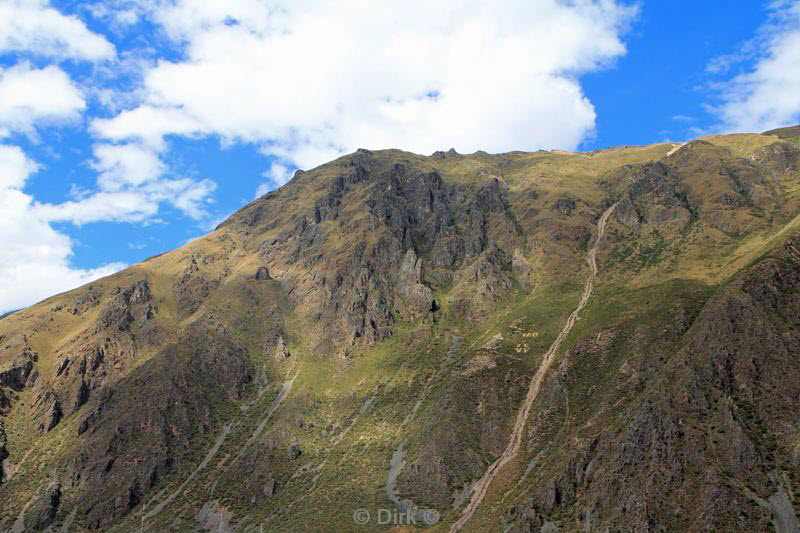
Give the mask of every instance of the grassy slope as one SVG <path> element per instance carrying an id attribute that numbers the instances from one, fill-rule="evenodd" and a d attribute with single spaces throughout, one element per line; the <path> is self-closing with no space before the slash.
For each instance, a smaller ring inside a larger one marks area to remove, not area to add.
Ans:
<path id="1" fill-rule="evenodd" d="M 265 300 L 280 302 L 284 309 L 292 358 L 267 370 L 268 382 L 262 397 L 256 397 L 256 386 L 239 404 L 253 404 L 243 413 L 228 403 L 221 407 L 221 418 L 208 434 L 193 436 L 195 458 L 170 474 L 157 488 L 167 494 L 181 484 L 205 454 L 226 420 L 238 420 L 212 462 L 172 504 L 146 525 L 152 530 L 166 530 L 170 525 L 191 523 L 220 474 L 222 460 L 235 454 L 274 399 L 286 375 L 299 375 L 290 395 L 270 421 L 258 443 L 274 440 L 298 443 L 304 452 L 299 460 L 278 466 L 275 475 L 283 481 L 274 497 L 257 510 L 239 500 L 235 483 L 220 487 L 212 497 L 252 525 L 269 518 L 268 528 L 279 530 L 316 529 L 351 530 L 353 509 L 387 507 L 384 485 L 392 451 L 399 440 L 409 440 L 409 460 L 413 460 L 418 419 L 399 430 L 400 420 L 412 409 L 427 380 L 446 357 L 454 334 L 464 338 L 458 361 L 467 361 L 477 348 L 498 332 L 506 339 L 497 351 L 530 374 L 577 300 L 585 269 L 579 247 L 558 243 L 533 259 L 539 286 L 529 295 L 523 291 L 475 327 L 448 313 L 448 293 L 445 288 L 436 298 L 445 305 L 433 325 L 396 324 L 392 338 L 362 351 L 346 366 L 322 354 L 312 353 L 304 341 L 303 325 L 292 316 L 277 281 L 258 288 Z M 600 258 L 600 281 L 589 305 L 564 346 L 565 350 L 615 324 L 655 332 L 673 304 L 697 310 L 717 285 L 779 243 L 800 221 L 779 219 L 765 229 L 736 239 L 717 234 L 689 234 L 652 251 L 612 246 Z M 578 217 L 568 223 L 584 225 L 594 217 L 605 195 L 601 179 L 614 168 L 661 158 L 674 147 L 669 143 L 645 147 L 620 148 L 589 154 L 552 153 L 476 155 L 437 161 L 404 153 L 397 153 L 422 168 L 438 168 L 450 181 L 467 181 L 477 174 L 501 175 L 509 186 L 515 216 L 526 228 L 552 217 L 546 209 L 525 218 L 527 195 L 532 188 L 539 192 L 536 204 L 547 205 L 564 194 L 578 199 Z M 8 419 L 9 450 L 15 459 L 32 450 L 18 476 L 4 488 L 0 523 L 14 519 L 32 490 L 47 478 L 51 462 L 72 437 L 79 413 L 63 421 L 53 432 L 38 436 L 23 409 L 14 409 Z M 103 306 L 99 306 L 79 318 L 60 311 L 51 323 L 49 309 L 74 299 L 80 288 L 19 312 L 0 322 L 0 332 L 24 331 L 41 359 L 39 370 L 49 380 L 57 362 L 52 355 L 62 340 L 77 333 Z M 619 425 L 613 413 L 591 413 L 597 390 L 613 390 L 613 377 L 631 354 L 622 352 L 606 363 L 607 372 L 600 376 L 587 369 L 567 392 L 568 414 L 550 430 L 551 443 L 560 443 L 567 437 L 580 439 L 587 425 Z M 207 255 L 225 251 L 219 236 L 229 234 L 224 228 L 181 249 L 94 283 L 102 289 L 125 284 L 146 273 L 157 295 L 169 294 L 172 281 L 192 254 Z M 210 306 L 236 301 L 227 294 L 245 284 L 259 262 L 247 242 L 240 242 L 229 263 L 231 273 L 212 300 L 192 316 L 181 318 L 171 298 L 160 295 L 158 321 L 170 332 L 198 317 Z M 731 136 L 706 139 L 745 158 L 773 140 L 761 136 Z M 541 448 L 529 450 L 517 467 L 523 470 L 529 458 L 542 451 L 541 464 L 557 464 L 562 448 L 544 443 Z M 287 219 L 319 194 L 312 181 L 292 193 L 299 205 L 290 205 Z M 257 337 L 240 334 L 237 341 L 248 349 L 255 365 L 263 364 Z M 795 180 L 784 184 L 786 212 L 796 211 L 800 191 Z M 514 501 L 547 475 L 546 470 L 520 484 L 502 501 Z M 156 353 L 144 353 L 114 379 L 122 380 Z M 487 502 L 480 523 L 494 523 L 502 509 Z M 420 412 L 443 391 L 446 375 L 433 384 Z M 117 530 L 128 531 L 139 525 L 138 508 Z M 321 470 L 290 479 L 301 465 L 322 466 Z M 617 223 L 608 230 L 620 240 L 627 236 Z M 69 511 L 72 494 L 66 489 L 62 517 Z M 526 342 L 530 350 L 522 355 L 515 349 Z M 360 413 L 369 398 L 375 398 L 370 410 Z M 668 344 L 662 347 L 667 357 L 676 347 Z M 696 251 L 711 239 L 715 247 Z M 241 313 L 234 305 L 228 309 L 233 316 Z M 19 405 L 31 401 L 23 392 Z M 538 332 L 537 337 L 523 336 L 524 332 Z"/>

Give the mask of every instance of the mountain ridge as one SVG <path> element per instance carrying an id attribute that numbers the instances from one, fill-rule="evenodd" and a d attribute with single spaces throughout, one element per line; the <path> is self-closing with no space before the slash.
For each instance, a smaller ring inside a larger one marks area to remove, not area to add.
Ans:
<path id="1" fill-rule="evenodd" d="M 154 530 L 367 530 L 352 520 L 355 510 L 388 508 L 386 480 L 399 438 L 405 445 L 395 492 L 440 517 L 433 530 L 448 530 L 461 514 L 477 479 L 503 454 L 533 375 L 578 301 L 590 267 L 584 263 L 600 215 L 614 205 L 604 239 L 596 241 L 599 272 L 594 290 L 542 379 L 519 438 L 520 455 L 493 484 L 463 530 L 533 531 L 552 523 L 563 529 L 761 529 L 766 522 L 790 532 L 792 503 L 800 472 L 799 427 L 794 417 L 798 342 L 794 295 L 799 265 L 796 243 L 800 222 L 800 150 L 793 136 L 741 134 L 591 153 L 525 152 L 417 155 L 395 150 L 356 152 L 295 176 L 288 184 L 246 205 L 206 236 L 108 277 L 16 312 L 0 321 L 0 403 L 4 476 L 0 528 L 44 529 L 69 523 L 73 530 Z"/>

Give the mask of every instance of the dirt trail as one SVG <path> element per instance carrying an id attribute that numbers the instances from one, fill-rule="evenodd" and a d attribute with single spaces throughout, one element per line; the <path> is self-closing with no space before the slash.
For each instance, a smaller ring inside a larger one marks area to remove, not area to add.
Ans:
<path id="1" fill-rule="evenodd" d="M 593 285 L 597 272 L 596 257 L 598 246 L 603 236 L 608 219 L 613 211 L 617 204 L 614 204 L 604 212 L 597 224 L 597 237 L 588 252 L 586 259 L 590 269 L 590 273 L 585 283 L 584 290 L 578 305 L 568 318 L 563 328 L 544 356 L 542 361 L 531 381 L 527 395 L 523 404 L 518 413 L 510 440 L 504 452 L 496 461 L 492 463 L 484 474 L 476 483 L 469 503 L 461 516 L 451 527 L 450 533 L 458 532 L 470 519 L 482 501 L 492 482 L 502 468 L 518 454 L 521 445 L 523 432 L 533 404 L 539 392 L 542 383 L 551 365 L 560 346 L 571 330 L 578 318 L 578 314 L 586 305 L 593 289 Z"/>
<path id="2" fill-rule="evenodd" d="M 673 147 L 666 155 L 666 156 L 670 156 L 676 152 L 682 147 L 688 143 L 684 142 L 682 143 L 673 143 Z"/>

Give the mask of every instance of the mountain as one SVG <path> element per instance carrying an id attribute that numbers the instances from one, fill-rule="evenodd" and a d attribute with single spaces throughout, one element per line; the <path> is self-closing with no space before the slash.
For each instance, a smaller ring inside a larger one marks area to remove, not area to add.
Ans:
<path id="1" fill-rule="evenodd" d="M 125 531 L 431 531 L 799 531 L 800 457 L 800 143 L 792 129 L 760 134 L 713 136 L 681 144 L 629 146 L 586 153 L 553 151 L 459 154 L 452 150 L 424 156 L 393 150 L 356 152 L 306 172 L 298 171 L 289 183 L 242 208 L 211 233 L 182 247 L 0 319 L 0 530 Z"/>

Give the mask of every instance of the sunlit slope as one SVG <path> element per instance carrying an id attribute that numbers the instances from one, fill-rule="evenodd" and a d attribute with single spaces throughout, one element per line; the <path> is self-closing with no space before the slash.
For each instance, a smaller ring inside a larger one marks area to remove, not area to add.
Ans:
<path id="1" fill-rule="evenodd" d="M 0 457 L 4 457 L 0 529 L 134 530 L 368 531 L 395 526 L 375 522 L 380 509 L 434 510 L 438 529 L 449 530 L 468 504 L 474 484 L 507 448 L 532 378 L 578 302 L 590 271 L 586 259 L 601 214 L 616 203 L 597 249 L 597 272 L 589 301 L 549 364 L 525 422 L 518 452 L 492 480 L 464 531 L 530 531 L 552 523 L 563 529 L 754 530 L 786 522 L 800 475 L 796 383 L 798 360 L 797 286 L 800 256 L 794 240 L 800 227 L 800 152 L 792 134 L 773 133 L 711 137 L 687 143 L 617 148 L 588 153 L 549 152 L 461 155 L 451 151 L 422 156 L 394 150 L 354 153 L 304 173 L 236 213 L 213 232 L 180 248 L 0 319 Z M 362 526 L 353 521 L 358 509 L 368 509 L 372 521 Z"/>

